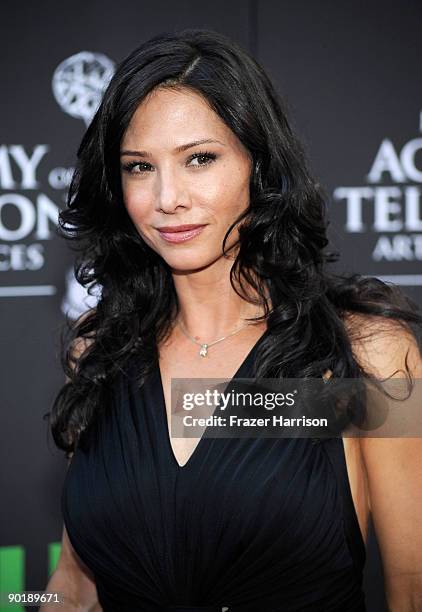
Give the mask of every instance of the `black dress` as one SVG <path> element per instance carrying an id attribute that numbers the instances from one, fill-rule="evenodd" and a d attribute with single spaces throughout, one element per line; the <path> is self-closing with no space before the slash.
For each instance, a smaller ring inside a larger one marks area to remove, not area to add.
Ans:
<path id="1" fill-rule="evenodd" d="M 119 375 L 113 388 L 112 409 L 105 411 L 84 434 L 83 444 L 77 448 L 67 472 L 62 493 L 62 507 L 64 522 L 73 547 L 95 576 L 99 601 L 105 612 L 149 612 L 161 610 L 219 612 L 226 607 L 231 612 L 362 612 L 366 610 L 361 582 L 366 553 L 350 491 L 342 438 L 331 438 L 318 442 L 304 438 L 201 438 L 186 465 L 180 466 L 176 460 L 170 442 L 159 364 L 140 389 L 132 376 Z M 261 335 L 233 378 L 252 376 L 254 357 Z"/>

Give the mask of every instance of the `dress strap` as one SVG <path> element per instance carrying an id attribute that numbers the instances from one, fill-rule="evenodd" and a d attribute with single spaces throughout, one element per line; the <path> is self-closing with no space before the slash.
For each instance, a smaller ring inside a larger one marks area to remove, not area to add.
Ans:
<path id="1" fill-rule="evenodd" d="M 333 438 L 325 439 L 321 446 L 325 449 L 336 476 L 340 492 L 343 511 L 345 534 L 355 566 L 360 578 L 362 577 L 362 573 L 366 558 L 366 549 L 360 528 L 352 496 L 348 474 L 343 440 L 341 436 Z"/>

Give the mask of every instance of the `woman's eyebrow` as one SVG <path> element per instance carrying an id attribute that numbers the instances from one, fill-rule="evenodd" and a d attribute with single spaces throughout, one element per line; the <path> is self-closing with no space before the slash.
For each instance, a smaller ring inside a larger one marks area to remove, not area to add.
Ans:
<path id="1" fill-rule="evenodd" d="M 184 151 L 188 149 L 202 144 L 211 143 L 216 143 L 226 146 L 221 142 L 214 139 L 202 139 L 178 146 L 172 151 L 175 153 L 179 153 Z M 145 157 L 151 157 L 151 153 L 146 151 L 134 150 L 123 150 L 120 154 L 121 156 L 128 155 L 135 155 Z"/>

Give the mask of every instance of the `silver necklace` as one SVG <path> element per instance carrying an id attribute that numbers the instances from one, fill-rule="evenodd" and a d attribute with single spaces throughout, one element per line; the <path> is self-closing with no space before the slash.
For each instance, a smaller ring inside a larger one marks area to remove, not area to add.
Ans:
<path id="1" fill-rule="evenodd" d="M 183 321 L 178 321 L 182 331 L 191 341 L 197 344 L 201 347 L 198 354 L 202 357 L 207 357 L 209 347 L 233 335 L 245 327 L 251 323 L 249 322 L 245 323 L 230 333 L 212 342 L 208 343 L 202 343 L 197 340 L 188 334 L 188 333 L 182 322 Z"/>

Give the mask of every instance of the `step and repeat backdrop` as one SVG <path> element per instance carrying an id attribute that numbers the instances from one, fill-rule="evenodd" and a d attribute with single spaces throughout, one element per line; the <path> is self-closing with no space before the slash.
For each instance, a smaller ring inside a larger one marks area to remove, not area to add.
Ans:
<path id="1" fill-rule="evenodd" d="M 334 247 L 343 253 L 338 269 L 373 275 L 398 284 L 416 301 L 422 304 L 422 214 L 420 198 L 422 177 L 422 81 L 420 77 L 422 6 L 417 1 L 317 3 L 303 0 L 260 1 L 216 0 L 210 3 L 160 1 L 145 3 L 76 0 L 59 6 L 51 0 L 35 3 L 28 1 L 21 3 L 4 2 L 1 11 L 0 215 L 1 403 L 0 453 L 1 495 L 0 591 L 43 590 L 58 559 L 62 529 L 60 494 L 66 470 L 65 456 L 55 448 L 42 416 L 49 408 L 64 379 L 58 359 L 60 333 L 65 313 L 74 318 L 96 302 L 74 280 L 72 266 L 74 255 L 56 233 L 58 213 L 64 206 L 77 146 L 98 105 L 118 61 L 147 38 L 162 31 L 190 27 L 204 27 L 227 34 L 253 53 L 269 72 L 288 105 L 291 122 L 303 140 L 315 173 L 329 195 L 331 220 L 330 235 Z M 365 580 L 369 611 L 385 609 L 377 542 L 371 529 Z"/>

